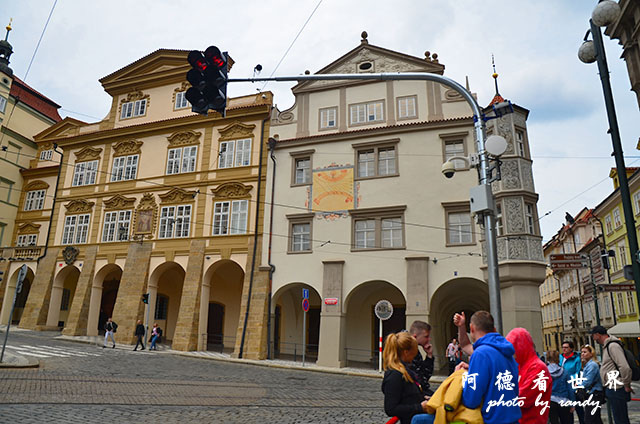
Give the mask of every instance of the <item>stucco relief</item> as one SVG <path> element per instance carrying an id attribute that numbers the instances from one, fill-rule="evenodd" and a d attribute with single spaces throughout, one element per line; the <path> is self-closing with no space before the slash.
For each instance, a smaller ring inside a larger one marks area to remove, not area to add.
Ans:
<path id="1" fill-rule="evenodd" d="M 102 148 L 95 148 L 88 146 L 74 153 L 77 158 L 77 162 L 95 160 L 100 158 L 100 153 L 102 152 Z"/>
<path id="2" fill-rule="evenodd" d="M 170 146 L 181 146 L 188 145 L 199 144 L 201 134 L 203 133 L 189 130 L 191 131 L 187 131 L 177 132 L 167 137 Z"/>
<path id="3" fill-rule="evenodd" d="M 507 239 L 505 238 L 499 238 L 501 237 L 497 238 L 497 245 L 498 261 L 502 261 L 508 259 L 507 256 Z M 483 257 L 484 255 L 485 251 L 484 253 L 483 251 Z"/>
<path id="4" fill-rule="evenodd" d="M 501 167 L 502 179 L 502 189 L 505 190 L 517 189 L 521 188 L 519 169 L 518 161 L 513 159 L 509 160 L 504 160 Z"/>
<path id="5" fill-rule="evenodd" d="M 122 116 L 122 107 L 125 103 L 134 102 L 140 100 L 146 99 L 145 112 L 145 116 L 150 104 L 150 94 L 144 94 L 141 90 L 136 90 L 136 91 L 129 93 L 125 98 L 121 99 L 118 110 L 118 116 Z"/>
<path id="6" fill-rule="evenodd" d="M 507 148 L 504 154 L 514 154 L 513 136 L 511 123 L 508 119 L 509 114 L 507 117 L 499 118 L 497 120 L 497 130 L 498 134 L 504 137 L 507 141 Z"/>
<path id="7" fill-rule="evenodd" d="M 111 198 L 103 201 L 105 206 L 105 210 L 109 211 L 110 210 L 118 210 L 129 209 L 133 208 L 134 204 L 136 200 L 135 198 L 128 198 L 120 194 L 117 194 Z"/>
<path id="8" fill-rule="evenodd" d="M 193 202 L 197 193 L 196 191 L 189 191 L 179 188 L 175 188 L 164 194 L 159 194 L 158 196 L 161 200 L 161 204 L 176 204 Z"/>
<path id="9" fill-rule="evenodd" d="M 514 124 L 519 127 L 524 128 L 526 128 L 526 120 L 524 116 L 524 115 L 521 114 L 516 112 L 517 113 L 512 114 Z"/>
<path id="10" fill-rule="evenodd" d="M 517 197 L 513 198 L 507 198 L 503 199 L 503 205 L 504 209 L 503 213 L 505 216 L 505 221 L 507 224 L 507 233 L 511 234 L 516 233 L 521 233 L 525 232 L 523 205 L 521 198 Z"/>
<path id="11" fill-rule="evenodd" d="M 534 260 L 540 261 L 544 261 L 543 253 L 542 244 L 541 240 L 537 238 L 529 238 L 528 242 L 529 246 L 529 259 Z"/>
<path id="12" fill-rule="evenodd" d="M 527 248 L 527 241 L 522 238 L 519 237 L 515 238 L 508 238 L 508 259 L 514 260 L 515 259 L 519 259 L 521 260 L 528 259 Z"/>
<path id="13" fill-rule="evenodd" d="M 138 140 L 130 139 L 131 140 L 121 141 L 117 143 L 113 146 L 114 152 L 114 156 L 124 156 L 137 154 L 141 154 L 141 147 L 143 142 Z"/>
<path id="14" fill-rule="evenodd" d="M 20 225 L 18 229 L 18 234 L 22 235 L 25 234 L 38 234 L 41 226 L 40 224 L 30 223 L 27 223 Z"/>
<path id="15" fill-rule="evenodd" d="M 444 96 L 445 100 L 450 101 L 464 101 L 464 97 L 459 93 L 455 90 L 451 89 L 445 91 Z"/>
<path id="16" fill-rule="evenodd" d="M 255 128 L 255 124 L 245 124 L 241 122 L 237 121 L 229 125 L 224 128 L 218 130 L 220 134 L 219 140 L 223 141 L 236 139 L 253 137 L 253 132 Z"/>
<path id="17" fill-rule="evenodd" d="M 295 117 L 293 113 L 288 111 L 285 111 L 277 114 L 276 121 L 279 123 L 289 123 L 294 121 L 294 117 Z"/>
<path id="18" fill-rule="evenodd" d="M 64 205 L 67 210 L 67 214 L 90 213 L 95 203 L 82 199 L 76 199 L 78 200 L 73 200 L 68 203 Z"/>
<path id="19" fill-rule="evenodd" d="M 530 162 L 523 160 L 519 160 L 522 183 L 522 188 L 528 191 L 535 192 L 534 182 L 533 177 L 532 170 L 532 166 Z"/>
<path id="20" fill-rule="evenodd" d="M 39 156 L 40 152 L 48 150 L 52 150 L 54 148 L 52 142 L 46 142 L 38 145 L 38 154 Z"/>
<path id="21" fill-rule="evenodd" d="M 250 197 L 250 191 L 252 190 L 252 186 L 245 185 L 241 183 L 235 182 L 229 182 L 221 185 L 216 188 L 211 190 L 215 198 L 231 199 L 232 198 L 245 198 Z"/>
<path id="22" fill-rule="evenodd" d="M 177 93 L 181 92 L 185 92 L 187 89 L 191 87 L 191 84 L 185 81 L 180 85 L 180 87 L 175 88 L 172 97 L 172 102 L 174 106 L 174 110 L 175 108 L 175 102 Z"/>
<path id="23" fill-rule="evenodd" d="M 49 188 L 49 184 L 41 180 L 37 180 L 30 182 L 24 186 L 23 191 L 27 191 L 40 190 Z"/>

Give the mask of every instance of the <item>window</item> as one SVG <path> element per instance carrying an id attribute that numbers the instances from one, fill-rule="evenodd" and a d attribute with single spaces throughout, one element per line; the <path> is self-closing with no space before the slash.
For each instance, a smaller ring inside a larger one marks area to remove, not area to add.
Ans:
<path id="1" fill-rule="evenodd" d="M 19 235 L 17 238 L 17 244 L 16 242 L 17 247 L 35 246 L 37 241 L 37 234 L 28 234 L 26 235 Z"/>
<path id="2" fill-rule="evenodd" d="M 626 315 L 626 310 L 625 308 L 623 294 L 621 293 L 617 293 L 617 297 L 618 305 L 617 309 L 618 313 L 622 315 Z"/>
<path id="3" fill-rule="evenodd" d="M 63 311 L 68 311 L 69 309 L 71 297 L 71 293 L 70 289 L 66 288 L 63 288 L 62 293 L 61 305 L 60 310 Z"/>
<path id="4" fill-rule="evenodd" d="M 535 208 L 533 204 L 529 203 L 525 203 L 526 219 L 527 227 L 529 234 L 536 234 L 536 229 Z M 579 236 L 577 233 L 574 235 L 578 237 L 576 243 L 579 244 Z"/>
<path id="5" fill-rule="evenodd" d="M 404 238 L 404 214 L 405 206 L 395 206 L 397 207 L 383 208 L 360 209 L 350 211 L 353 220 L 352 241 L 352 250 L 371 249 L 400 249 L 405 247 Z"/>
<path id="6" fill-rule="evenodd" d="M 633 292 L 629 291 L 627 291 L 626 294 L 627 298 L 627 302 L 629 306 L 629 313 L 631 314 L 635 314 L 636 312 L 635 301 L 634 297 L 635 297 Z"/>
<path id="7" fill-rule="evenodd" d="M 468 202 L 455 202 L 453 203 L 443 203 L 446 217 L 446 241 L 447 245 L 459 245 L 474 244 L 473 228 Z"/>
<path id="8" fill-rule="evenodd" d="M 616 229 L 620 227 L 622 225 L 620 212 L 619 208 L 615 208 L 613 211 L 613 218 L 614 224 Z"/>
<path id="9" fill-rule="evenodd" d="M 465 156 L 465 148 L 463 140 L 446 140 L 444 145 L 445 157 L 445 161 L 447 161 L 454 157 L 459 156 Z M 467 167 L 465 161 L 460 159 L 453 159 L 452 162 L 455 169 L 464 169 Z"/>
<path id="10" fill-rule="evenodd" d="M 185 95 L 186 93 L 185 91 L 181 91 L 176 93 L 175 104 L 175 110 L 180 109 L 187 108 L 189 105 Z"/>
<path id="11" fill-rule="evenodd" d="M 619 259 L 618 264 L 619 268 L 620 268 L 624 267 L 627 263 L 626 247 L 625 244 L 624 240 L 618 243 L 618 257 Z"/>
<path id="12" fill-rule="evenodd" d="M 7 99 L 4 97 L 0 96 L 0 113 L 5 113 L 7 103 Z"/>
<path id="13" fill-rule="evenodd" d="M 182 238 L 189 237 L 190 231 L 191 205 L 181 205 L 179 206 L 167 206 L 161 208 L 158 238 Z"/>
<path id="14" fill-rule="evenodd" d="M 611 217 L 612 216 L 609 215 L 605 216 L 605 226 L 607 234 L 611 233 L 613 230 Z"/>
<path id="15" fill-rule="evenodd" d="M 383 101 L 376 101 L 378 102 L 363 103 L 350 106 L 350 119 L 351 125 L 358 124 L 362 124 L 370 122 L 382 121 L 384 119 L 383 112 Z"/>
<path id="16" fill-rule="evenodd" d="M 516 137 L 516 143 L 518 151 L 518 155 L 521 156 L 525 157 L 526 156 L 525 139 L 525 132 L 519 129 L 515 129 Z"/>
<path id="17" fill-rule="evenodd" d="M 356 172 L 357 178 L 369 178 L 389 176 L 393 176 L 398 175 L 397 158 L 396 145 L 386 145 L 372 146 L 366 144 L 364 145 L 353 145 L 356 149 Z"/>
<path id="18" fill-rule="evenodd" d="M 251 161 L 251 139 L 246 139 L 242 140 L 238 140 L 222 142 L 220 144 L 218 168 L 226 168 L 244 166 L 250 165 Z"/>
<path id="19" fill-rule="evenodd" d="M 186 146 L 179 148 L 173 148 L 168 150 L 167 169 L 166 173 L 169 175 L 174 174 L 192 172 L 196 171 L 197 149 L 198 146 Z"/>
<path id="20" fill-rule="evenodd" d="M 640 214 L 640 191 L 637 191 L 637 192 L 633 194 L 633 201 L 635 208 L 635 212 L 636 214 Z"/>
<path id="21" fill-rule="evenodd" d="M 45 193 L 46 191 L 44 189 L 40 190 L 28 191 L 26 197 L 24 208 L 25 211 L 38 210 L 42 210 L 44 205 Z"/>
<path id="22" fill-rule="evenodd" d="M 41 151 L 39 159 L 43 161 L 46 160 L 48 160 L 47 161 L 52 159 L 53 151 L 54 150 L 45 150 Z"/>
<path id="23" fill-rule="evenodd" d="M 501 202 L 496 202 L 496 219 L 497 231 L 497 235 L 500 236 L 504 235 L 504 228 L 502 210 Z"/>
<path id="24" fill-rule="evenodd" d="M 294 184 L 298 184 L 302 185 L 307 184 L 311 184 L 311 157 L 303 157 L 301 158 L 294 158 L 295 167 Z"/>
<path id="25" fill-rule="evenodd" d="M 247 225 L 248 215 L 248 200 L 236 200 L 232 201 L 215 202 L 214 206 L 214 214 L 213 235 L 222 235 L 245 234 Z"/>
<path id="26" fill-rule="evenodd" d="M 397 99 L 398 118 L 400 119 L 417 118 L 416 107 L 416 96 L 410 96 L 408 97 L 401 97 Z"/>
<path id="27" fill-rule="evenodd" d="M 104 222 L 102 240 L 103 242 L 124 241 L 128 240 L 129 236 L 132 211 L 129 210 L 125 211 L 106 212 Z"/>
<path id="28" fill-rule="evenodd" d="M 160 294 L 158 294 L 156 299 L 155 318 L 157 320 L 166 320 L 168 313 L 168 304 L 169 300 L 168 297 Z"/>
<path id="29" fill-rule="evenodd" d="M 121 119 L 123 119 L 140 116 L 144 115 L 146 112 L 146 106 L 147 102 L 146 98 L 141 100 L 138 100 L 134 102 L 127 102 L 122 105 L 121 114 Z"/>
<path id="30" fill-rule="evenodd" d="M 113 167 L 111 177 L 112 182 L 127 180 L 131 180 L 136 178 L 139 155 L 135 154 L 137 155 L 122 156 L 114 158 Z"/>
<path id="31" fill-rule="evenodd" d="M 83 214 L 81 215 L 70 215 L 65 217 L 65 220 L 63 232 L 62 244 L 66 245 L 69 244 L 82 244 L 87 242 L 88 231 L 89 227 L 90 214 Z"/>
<path id="32" fill-rule="evenodd" d="M 312 251 L 312 226 L 313 214 L 297 214 L 295 215 L 286 215 L 290 222 L 289 229 L 289 253 L 296 253 L 303 252 L 308 253 Z"/>
<path id="33" fill-rule="evenodd" d="M 95 184 L 98 164 L 98 160 L 76 163 L 74 169 L 74 175 L 73 179 L 72 186 L 79 186 Z"/>
<path id="34" fill-rule="evenodd" d="M 330 108 L 320 109 L 320 129 L 336 128 L 337 124 L 337 108 L 334 107 Z"/>

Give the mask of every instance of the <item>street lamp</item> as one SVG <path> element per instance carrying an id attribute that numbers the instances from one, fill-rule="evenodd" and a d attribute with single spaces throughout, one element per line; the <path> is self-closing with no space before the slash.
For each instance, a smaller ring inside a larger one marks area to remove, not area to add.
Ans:
<path id="1" fill-rule="evenodd" d="M 593 12 L 590 27 L 584 38 L 584 42 L 579 49 L 578 54 L 579 59 L 585 63 L 597 62 L 599 72 L 602 85 L 609 126 L 609 132 L 611 136 L 613 147 L 613 155 L 615 159 L 628 242 L 632 260 L 633 279 L 635 284 L 637 298 L 640 305 L 640 260 L 635 223 L 628 183 L 625 164 L 609 76 L 609 72 L 600 26 L 605 26 L 614 22 L 620 14 L 620 7 L 615 1 L 609 0 L 599 1 Z M 588 40 L 589 34 L 592 36 L 592 40 Z"/>

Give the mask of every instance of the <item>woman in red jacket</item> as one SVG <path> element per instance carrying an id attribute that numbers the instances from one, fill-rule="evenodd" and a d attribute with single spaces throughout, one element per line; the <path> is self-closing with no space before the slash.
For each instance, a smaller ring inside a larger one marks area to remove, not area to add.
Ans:
<path id="1" fill-rule="evenodd" d="M 514 328 L 505 338 L 513 344 L 515 351 L 515 359 L 518 364 L 519 382 L 519 396 L 521 399 L 521 407 L 522 417 L 519 423 L 526 424 L 546 424 L 548 420 L 550 401 L 552 386 L 552 380 L 547 367 L 538 357 L 535 351 L 533 340 L 529 332 L 523 328 Z"/>

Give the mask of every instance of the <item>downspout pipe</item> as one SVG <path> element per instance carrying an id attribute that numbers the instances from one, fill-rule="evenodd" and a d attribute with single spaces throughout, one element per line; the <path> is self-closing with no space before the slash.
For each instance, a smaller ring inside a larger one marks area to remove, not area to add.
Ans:
<path id="1" fill-rule="evenodd" d="M 55 210 L 57 198 L 60 176 L 63 162 L 64 154 L 62 150 L 58 151 L 58 147 L 57 143 L 53 143 L 54 151 L 60 155 L 60 159 L 59 166 L 54 193 L 53 199 L 53 203 L 49 220 L 49 223 L 45 245 L 44 252 L 41 256 L 37 258 L 37 262 L 39 265 L 40 260 L 46 256 L 49 244 L 52 225 L 53 218 Z"/>
<path id="2" fill-rule="evenodd" d="M 608 251 L 605 236 L 604 226 L 600 218 L 594 215 L 592 215 L 598 222 L 601 229 L 601 235 L 599 236 L 602 240 L 602 246 L 606 253 Z M 610 294 L 610 298 L 612 309 L 613 321 L 614 319 L 614 325 L 618 324 L 617 323 L 617 318 L 615 310 L 615 303 L 613 299 L 613 294 L 612 292 L 608 294 Z M 608 284 L 611 284 L 610 264 L 606 269 Z"/>
<path id="3" fill-rule="evenodd" d="M 272 245 L 273 225 L 274 203 L 276 170 L 277 162 L 274 155 L 277 140 L 271 136 L 268 141 L 268 145 L 270 153 L 270 157 L 273 163 L 272 174 L 270 216 L 269 238 L 268 243 L 268 264 L 270 268 L 269 273 L 268 309 L 267 326 L 267 358 L 272 360 L 271 341 L 271 318 L 272 296 L 273 274 L 275 271 L 275 265 L 271 263 Z"/>
<path id="4" fill-rule="evenodd" d="M 262 174 L 264 144 L 263 140 L 266 121 L 270 119 L 270 113 L 269 116 L 262 121 L 260 138 L 259 168 L 256 201 L 256 212 L 253 249 L 251 269 L 249 284 L 247 301 L 241 340 L 238 358 L 242 358 L 243 356 L 244 344 L 245 340 L 251 302 L 253 281 L 254 281 L 255 267 L 257 251 L 259 225 L 260 223 L 260 198 Z"/>

